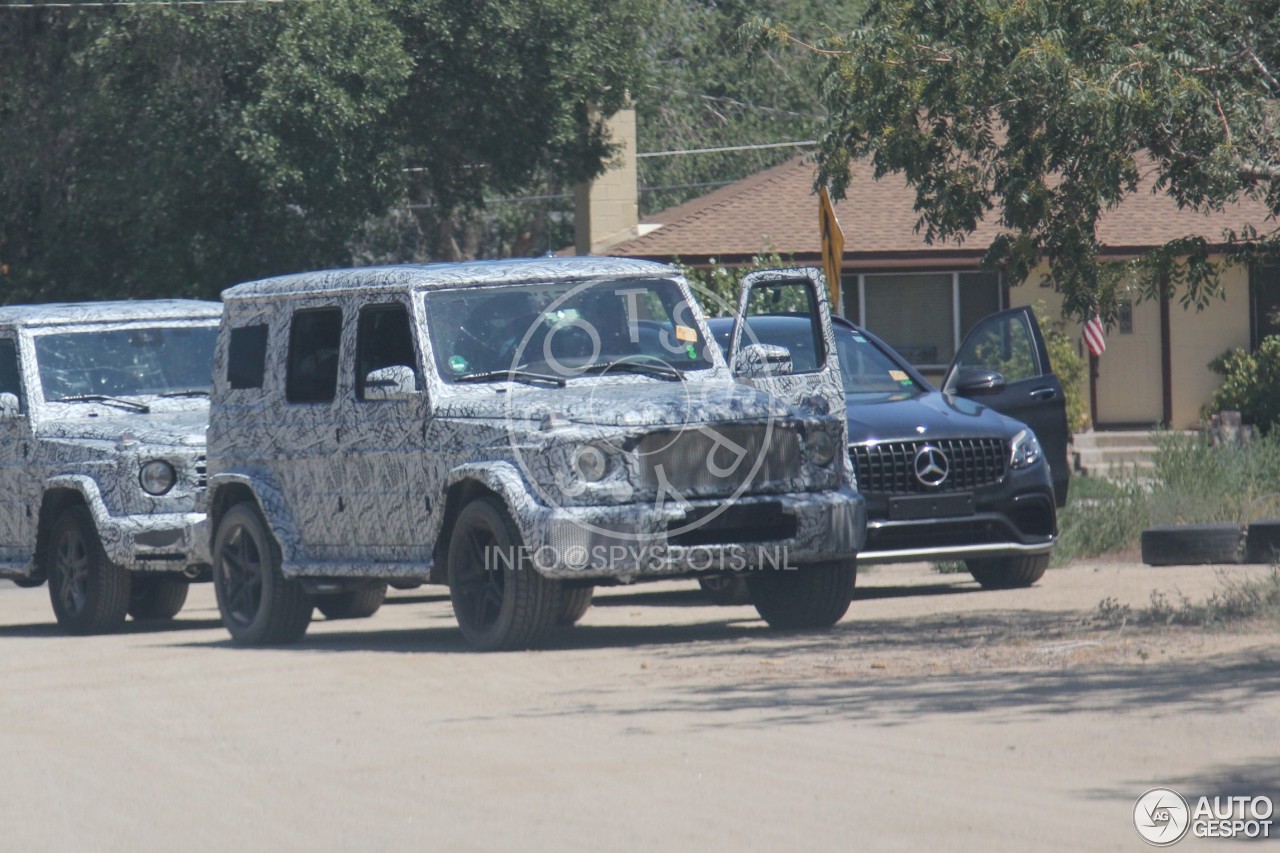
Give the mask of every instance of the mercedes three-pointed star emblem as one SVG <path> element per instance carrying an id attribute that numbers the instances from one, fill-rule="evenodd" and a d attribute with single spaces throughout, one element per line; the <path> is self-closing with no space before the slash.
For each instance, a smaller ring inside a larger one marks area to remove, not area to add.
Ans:
<path id="1" fill-rule="evenodd" d="M 918 481 L 929 487 L 938 487 L 946 480 L 949 474 L 950 463 L 944 452 L 931 444 L 926 444 L 918 449 L 914 458 L 914 472 Z"/>

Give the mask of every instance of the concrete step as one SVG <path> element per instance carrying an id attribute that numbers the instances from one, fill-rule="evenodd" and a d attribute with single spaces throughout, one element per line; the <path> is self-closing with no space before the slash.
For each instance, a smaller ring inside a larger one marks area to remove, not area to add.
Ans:
<path id="1" fill-rule="evenodd" d="M 1073 437 L 1072 451 L 1075 467 L 1085 475 L 1115 479 L 1134 475 L 1141 476 L 1154 468 L 1153 458 L 1156 450 L 1155 432 L 1147 430 L 1125 430 L 1121 431 L 1092 431 L 1080 433 Z"/>
<path id="2" fill-rule="evenodd" d="M 1086 467 L 1092 464 L 1139 462 L 1150 462 L 1156 449 L 1152 446 L 1144 447 L 1130 446 L 1100 449 L 1074 448 L 1081 465 Z"/>

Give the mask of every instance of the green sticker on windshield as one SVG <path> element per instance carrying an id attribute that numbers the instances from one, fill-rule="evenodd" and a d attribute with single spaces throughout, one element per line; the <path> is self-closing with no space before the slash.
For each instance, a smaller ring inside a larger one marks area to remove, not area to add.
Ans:
<path id="1" fill-rule="evenodd" d="M 691 343 L 686 345 L 686 352 L 689 360 L 697 360 L 698 357 L 696 347 Z"/>
<path id="2" fill-rule="evenodd" d="M 466 372 L 470 366 L 468 362 L 462 355 L 453 355 L 448 360 L 448 366 L 454 373 L 459 374 Z"/>

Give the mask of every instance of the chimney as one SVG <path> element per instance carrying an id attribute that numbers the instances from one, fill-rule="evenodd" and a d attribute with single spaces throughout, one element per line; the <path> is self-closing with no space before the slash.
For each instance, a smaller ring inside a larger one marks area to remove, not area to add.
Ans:
<path id="1" fill-rule="evenodd" d="M 624 108 L 605 121 L 610 140 L 619 146 L 612 165 L 592 182 L 580 184 L 575 188 L 575 251 L 578 255 L 602 253 L 612 246 L 639 235 L 636 157 L 636 114 L 634 108 Z"/>

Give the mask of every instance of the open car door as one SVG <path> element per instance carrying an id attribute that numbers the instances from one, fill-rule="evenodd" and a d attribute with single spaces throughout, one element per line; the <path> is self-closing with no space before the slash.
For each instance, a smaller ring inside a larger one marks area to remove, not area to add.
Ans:
<path id="1" fill-rule="evenodd" d="M 1067 497 L 1070 471 L 1067 456 L 1068 430 L 1063 389 L 1051 366 L 1042 332 L 1031 309 L 1022 307 L 987 316 L 969 331 L 946 375 L 942 388 L 943 392 L 972 399 L 1031 427 L 1039 441 L 1049 464 L 1057 506 L 1064 506 Z"/>
<path id="2" fill-rule="evenodd" d="M 820 272 L 814 267 L 755 271 L 742 279 L 738 308 L 729 349 L 729 362 L 738 380 L 765 391 L 809 413 L 837 417 L 841 425 L 841 446 L 848 447 L 845 399 L 825 283 Z M 751 331 L 750 318 L 759 316 L 808 317 L 810 334 L 794 339 L 788 347 L 758 343 Z"/>

